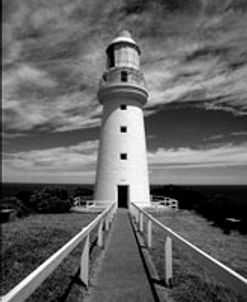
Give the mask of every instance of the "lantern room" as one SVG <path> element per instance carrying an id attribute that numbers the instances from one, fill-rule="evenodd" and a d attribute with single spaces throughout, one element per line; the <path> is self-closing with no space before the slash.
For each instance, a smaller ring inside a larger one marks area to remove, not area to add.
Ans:
<path id="1" fill-rule="evenodd" d="M 131 35 L 128 30 L 125 30 L 121 31 L 117 38 L 114 39 L 108 47 L 106 51 L 107 55 L 107 69 L 123 67 L 126 67 L 135 69 L 139 70 L 139 63 L 140 49 L 133 39 L 132 39 Z"/>

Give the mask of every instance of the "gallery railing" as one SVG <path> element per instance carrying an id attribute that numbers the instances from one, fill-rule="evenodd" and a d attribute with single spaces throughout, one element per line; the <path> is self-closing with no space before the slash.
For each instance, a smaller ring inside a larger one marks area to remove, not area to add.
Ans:
<path id="1" fill-rule="evenodd" d="M 130 68 L 126 67 L 124 68 L 116 68 L 106 71 L 103 75 L 100 81 L 99 86 L 103 86 L 116 83 L 119 83 L 123 81 L 122 76 L 124 71 L 126 74 L 126 78 L 124 82 L 126 83 L 143 86 L 145 89 L 146 85 L 145 80 L 143 75 L 140 71 L 133 68 Z"/>

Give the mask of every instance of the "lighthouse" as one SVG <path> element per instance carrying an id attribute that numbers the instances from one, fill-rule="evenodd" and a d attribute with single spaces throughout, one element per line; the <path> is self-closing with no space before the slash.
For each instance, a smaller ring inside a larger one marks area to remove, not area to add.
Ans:
<path id="1" fill-rule="evenodd" d="M 111 203 L 117 203 L 119 208 L 128 208 L 131 201 L 142 207 L 150 206 L 150 197 L 145 133 L 143 113 L 143 106 L 146 104 L 148 96 L 143 75 L 139 68 L 140 64 L 140 48 L 132 38 L 130 32 L 126 30 L 122 30 L 118 36 L 110 43 L 106 50 L 107 60 L 106 65 L 106 69 L 100 81 L 98 92 L 98 99 L 103 107 L 103 112 L 97 164 L 97 168 L 95 188 L 95 200 L 97 205 L 102 206 L 106 206 Z"/>

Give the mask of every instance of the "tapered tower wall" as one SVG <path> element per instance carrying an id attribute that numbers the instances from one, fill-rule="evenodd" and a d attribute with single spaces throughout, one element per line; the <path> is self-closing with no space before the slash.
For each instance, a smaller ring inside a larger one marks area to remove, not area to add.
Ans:
<path id="1" fill-rule="evenodd" d="M 133 100 L 124 99 L 120 97 L 113 102 L 109 102 L 104 106 L 98 160 L 96 188 L 96 193 L 95 198 L 101 205 L 110 201 L 117 201 L 117 185 L 129 185 L 129 201 L 141 203 L 145 204 L 149 203 L 149 187 L 147 166 L 145 134 L 142 109 L 138 103 Z M 120 160 L 120 153 L 127 153 L 127 160 Z M 121 110 L 121 104 L 127 104 L 127 110 Z M 121 133 L 121 127 L 126 127 L 127 133 Z"/>

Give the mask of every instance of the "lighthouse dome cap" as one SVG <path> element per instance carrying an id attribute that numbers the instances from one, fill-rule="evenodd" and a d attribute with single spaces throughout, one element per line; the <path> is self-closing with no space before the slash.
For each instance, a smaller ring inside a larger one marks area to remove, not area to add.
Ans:
<path id="1" fill-rule="evenodd" d="M 113 40 L 112 41 L 109 46 L 108 46 L 106 51 L 108 52 L 112 47 L 113 45 L 123 43 L 129 44 L 133 46 L 138 50 L 138 51 L 140 55 L 140 49 L 139 47 L 133 39 L 129 30 L 125 29 L 122 29 L 117 35 L 117 37 Z"/>

